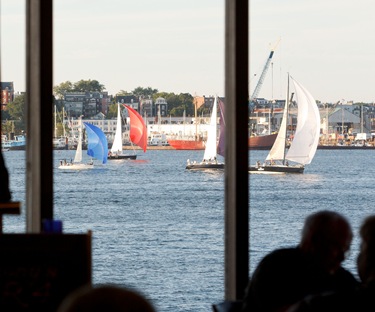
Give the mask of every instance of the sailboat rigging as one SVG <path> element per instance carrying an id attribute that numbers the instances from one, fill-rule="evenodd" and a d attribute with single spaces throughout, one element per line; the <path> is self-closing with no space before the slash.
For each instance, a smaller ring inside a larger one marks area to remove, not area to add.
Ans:
<path id="1" fill-rule="evenodd" d="M 105 135 L 101 129 L 94 125 L 85 122 L 83 123 L 80 117 L 80 122 L 79 135 L 77 147 L 74 160 L 68 161 L 66 159 L 60 160 L 60 164 L 59 169 L 72 170 L 82 170 L 91 169 L 95 166 L 92 158 L 88 163 L 82 163 L 82 136 L 83 124 L 85 125 L 88 138 L 87 154 L 93 158 L 97 159 L 103 164 L 107 163 L 108 149 L 108 143 Z"/>
<path id="2" fill-rule="evenodd" d="M 114 140 L 112 146 L 108 155 L 108 159 L 112 160 L 115 159 L 132 159 L 132 160 L 136 159 L 137 155 L 135 153 L 130 155 L 131 154 L 125 154 L 123 151 L 122 130 L 122 121 L 121 114 L 120 105 L 118 102 L 117 107 L 117 119 L 115 135 Z"/>
<path id="3" fill-rule="evenodd" d="M 141 148 L 145 153 L 147 149 L 147 130 L 146 125 L 141 115 L 135 110 L 131 107 L 125 104 L 123 104 L 124 107 L 128 109 L 128 111 L 130 119 L 130 138 L 131 142 L 135 144 Z"/>
<path id="4" fill-rule="evenodd" d="M 218 97 L 215 97 L 208 133 L 206 145 L 204 154 L 202 162 L 197 163 L 196 161 L 192 162 L 188 159 L 186 169 L 193 170 L 216 169 L 224 169 L 224 163 L 218 162 L 217 157 L 217 150 L 219 150 L 219 155 L 224 156 L 225 124 L 224 113 L 224 109 L 220 110 L 221 115 L 221 119 L 220 123 L 221 125 L 220 129 L 219 146 L 217 144 L 217 107 Z M 223 103 L 221 102 L 220 106 L 224 107 Z"/>
<path id="5" fill-rule="evenodd" d="M 249 173 L 303 173 L 306 164 L 310 164 L 315 155 L 319 141 L 320 125 L 320 117 L 318 108 L 314 99 L 307 89 L 306 89 L 294 79 L 288 75 L 288 81 L 287 94 L 282 121 L 277 137 L 268 155 L 264 164 L 262 164 L 258 161 L 256 165 L 249 167 Z M 295 89 L 296 101 L 298 106 L 297 125 L 293 140 L 288 150 L 286 145 L 287 139 L 287 129 L 290 100 L 289 95 L 289 82 L 290 78 L 293 83 Z"/>

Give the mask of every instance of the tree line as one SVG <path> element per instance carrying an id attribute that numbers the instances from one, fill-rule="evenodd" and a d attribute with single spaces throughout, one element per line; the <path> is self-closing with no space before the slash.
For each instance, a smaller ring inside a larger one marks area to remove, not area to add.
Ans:
<path id="1" fill-rule="evenodd" d="M 159 92 L 159 90 L 149 87 L 144 88 L 139 86 L 130 92 L 123 90 L 111 96 L 111 103 L 108 109 L 107 118 L 111 118 L 116 117 L 117 112 L 116 101 L 116 96 L 133 95 L 139 98 L 151 98 L 155 104 L 157 98 L 162 97 L 168 102 L 168 116 L 176 117 L 183 116 L 184 110 L 187 116 L 194 116 L 195 112 L 194 103 L 194 97 L 188 93 L 184 93 L 176 94 L 172 92 Z M 53 103 L 50 104 L 57 107 L 58 123 L 61 123 L 62 117 L 63 99 L 65 93 L 74 92 L 103 92 L 106 90 L 105 86 L 96 80 L 80 80 L 76 82 L 67 81 L 63 82 L 58 85 L 53 87 Z M 8 133 L 12 132 L 19 133 L 26 130 L 25 121 L 26 121 L 25 110 L 25 95 L 24 93 L 14 98 L 14 100 L 7 105 L 7 109 L 1 112 L 2 126 L 2 133 Z M 203 106 L 198 110 L 198 114 L 207 113 Z"/>

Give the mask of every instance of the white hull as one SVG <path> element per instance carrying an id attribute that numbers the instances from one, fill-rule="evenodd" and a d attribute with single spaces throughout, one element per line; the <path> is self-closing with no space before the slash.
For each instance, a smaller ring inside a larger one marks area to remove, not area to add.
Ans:
<path id="1" fill-rule="evenodd" d="M 71 170 L 85 170 L 92 169 L 94 168 L 93 164 L 74 163 L 70 164 L 70 163 L 68 164 L 64 164 L 59 166 L 58 169 Z"/>

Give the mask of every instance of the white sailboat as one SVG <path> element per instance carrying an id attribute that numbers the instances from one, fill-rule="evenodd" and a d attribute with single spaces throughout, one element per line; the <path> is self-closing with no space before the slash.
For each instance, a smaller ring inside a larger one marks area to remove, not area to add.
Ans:
<path id="1" fill-rule="evenodd" d="M 120 105 L 118 102 L 117 107 L 117 121 L 115 135 L 113 143 L 108 156 L 108 159 L 136 159 L 137 155 L 135 153 L 131 155 L 125 154 L 123 152 L 122 131 L 122 121 L 121 116 Z"/>
<path id="2" fill-rule="evenodd" d="M 210 125 L 208 131 L 207 140 L 204 154 L 202 162 L 197 163 L 196 161 L 192 162 L 188 159 L 186 169 L 192 170 L 213 169 L 224 169 L 224 163 L 218 162 L 217 157 L 217 101 L 218 101 L 216 96 L 215 98 L 211 116 Z M 219 129 L 223 135 L 225 133 L 225 129 Z M 222 117 L 223 119 L 223 114 Z"/>
<path id="3" fill-rule="evenodd" d="M 104 164 L 107 162 L 108 150 L 108 145 L 107 140 L 104 134 L 101 129 L 91 124 L 85 123 L 88 139 L 88 145 L 87 154 L 90 156 L 99 160 Z M 94 164 L 92 159 L 87 163 L 82 163 L 82 133 L 83 127 L 82 118 L 80 118 L 80 122 L 79 135 L 77 147 L 74 160 L 67 161 L 66 159 L 60 160 L 60 164 L 59 169 L 70 170 L 85 170 L 94 168 Z"/>
<path id="4" fill-rule="evenodd" d="M 303 173 L 306 164 L 310 164 L 316 152 L 319 140 L 320 126 L 320 116 L 315 100 L 309 92 L 298 82 L 288 75 L 288 84 L 286 102 L 282 122 L 276 139 L 268 155 L 264 164 L 262 164 L 258 161 L 256 165 L 249 167 L 249 173 Z M 293 140 L 288 150 L 286 146 L 287 136 L 288 113 L 290 101 L 289 98 L 289 78 L 291 79 L 295 88 L 296 101 L 298 106 L 297 125 Z"/>
<path id="5" fill-rule="evenodd" d="M 84 170 L 91 169 L 94 167 L 93 162 L 91 159 L 88 163 L 82 163 L 82 133 L 83 127 L 82 118 L 80 118 L 80 124 L 78 140 L 77 147 L 74 159 L 69 161 L 65 159 L 61 160 L 60 161 L 60 165 L 57 169 L 74 170 Z"/>

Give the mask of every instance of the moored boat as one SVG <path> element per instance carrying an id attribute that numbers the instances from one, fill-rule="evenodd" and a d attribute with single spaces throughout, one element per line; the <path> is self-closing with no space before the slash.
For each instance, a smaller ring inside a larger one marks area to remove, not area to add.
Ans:
<path id="1" fill-rule="evenodd" d="M 170 146 L 177 150 L 204 150 L 205 148 L 205 140 L 204 142 L 201 138 L 197 139 L 191 138 L 193 139 L 178 139 L 172 140 L 174 139 L 168 139 L 168 142 Z"/>
<path id="2" fill-rule="evenodd" d="M 264 135 L 252 136 L 249 137 L 248 140 L 249 149 L 270 149 L 273 145 L 276 139 L 277 135 L 277 133 L 273 133 L 273 134 Z"/>

